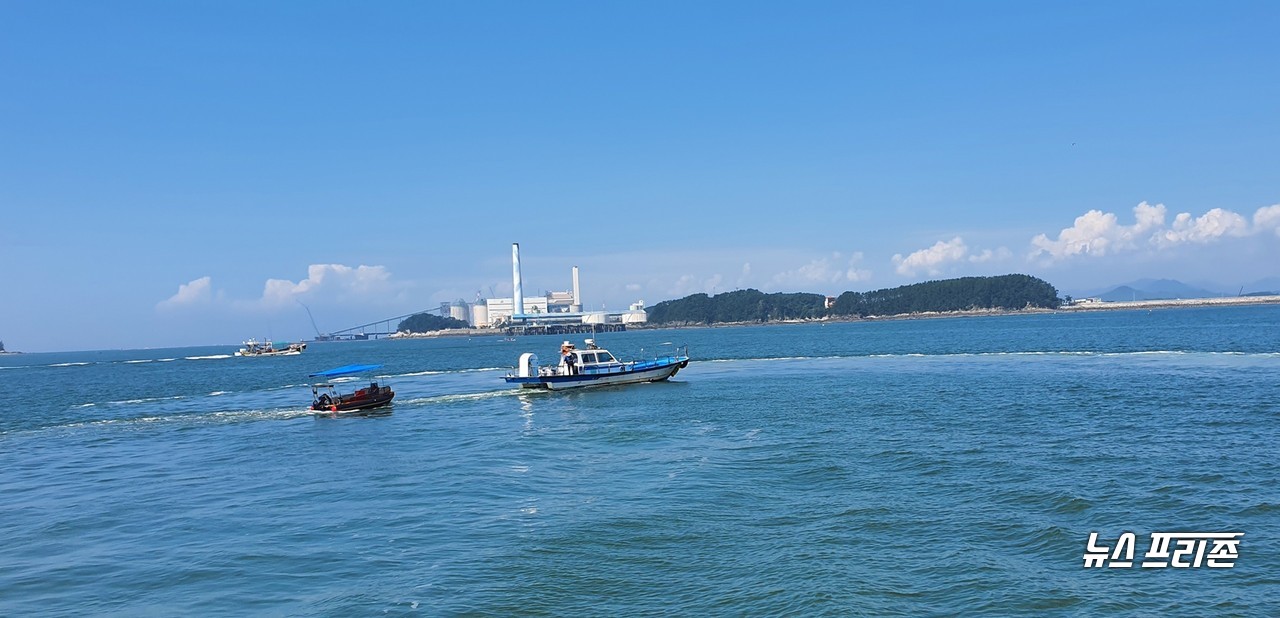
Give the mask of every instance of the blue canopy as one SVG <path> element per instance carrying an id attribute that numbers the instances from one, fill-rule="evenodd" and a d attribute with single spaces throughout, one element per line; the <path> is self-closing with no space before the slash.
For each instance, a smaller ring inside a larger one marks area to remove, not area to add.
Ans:
<path id="1" fill-rule="evenodd" d="M 348 365 L 324 371 L 310 374 L 309 377 L 322 377 L 329 378 L 366 372 L 382 368 L 382 365 Z"/>

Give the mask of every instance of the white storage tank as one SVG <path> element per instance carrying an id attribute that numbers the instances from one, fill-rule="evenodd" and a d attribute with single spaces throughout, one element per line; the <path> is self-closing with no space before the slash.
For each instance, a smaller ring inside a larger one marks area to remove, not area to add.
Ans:
<path id="1" fill-rule="evenodd" d="M 472 326 L 479 328 L 485 328 L 489 326 L 488 311 L 487 305 L 479 302 L 472 306 Z"/>
<path id="2" fill-rule="evenodd" d="M 450 307 L 449 316 L 453 318 L 467 323 L 469 318 L 468 309 L 465 303 L 456 303 Z"/>

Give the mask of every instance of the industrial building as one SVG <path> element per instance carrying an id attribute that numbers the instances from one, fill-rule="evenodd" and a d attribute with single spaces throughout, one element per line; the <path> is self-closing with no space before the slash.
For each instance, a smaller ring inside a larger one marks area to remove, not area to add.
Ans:
<path id="1" fill-rule="evenodd" d="M 513 297 L 480 299 L 471 305 L 462 301 L 441 304 L 441 314 L 465 321 L 473 327 L 562 332 L 578 330 L 575 326 L 621 331 L 627 325 L 642 324 L 648 320 L 643 301 L 634 302 L 626 311 L 607 311 L 583 312 L 582 307 L 578 266 L 572 267 L 572 290 L 549 292 L 546 296 L 524 297 L 520 266 L 519 243 L 512 243 Z M 518 305 L 522 310 L 516 311 Z"/>

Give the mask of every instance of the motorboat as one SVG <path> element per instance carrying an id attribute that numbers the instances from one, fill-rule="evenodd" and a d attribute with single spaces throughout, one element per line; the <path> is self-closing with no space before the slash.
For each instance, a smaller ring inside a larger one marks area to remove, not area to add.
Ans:
<path id="1" fill-rule="evenodd" d="M 521 355 L 516 372 L 507 374 L 503 379 L 510 384 L 518 384 L 523 388 L 538 388 L 556 390 L 596 386 L 662 381 L 670 378 L 687 365 L 690 360 L 686 346 L 679 347 L 670 355 L 645 360 L 625 361 L 618 360 L 609 351 L 597 346 L 593 339 L 586 339 L 584 348 L 580 349 L 566 340 L 561 346 L 558 364 L 553 366 L 541 366 L 535 353 L 527 352 Z"/>
<path id="2" fill-rule="evenodd" d="M 320 377 L 327 381 L 312 385 L 313 401 L 310 407 L 317 416 L 326 417 L 359 416 L 373 416 L 390 414 L 390 406 L 394 393 L 391 387 L 371 379 L 367 386 L 346 394 L 338 393 L 338 387 L 333 383 L 335 378 L 369 374 L 373 371 L 379 369 L 382 365 L 348 365 L 311 374 L 311 378 Z"/>
<path id="3" fill-rule="evenodd" d="M 307 346 L 306 342 L 293 343 L 281 348 L 277 348 L 272 342 L 268 341 L 261 342 L 251 338 L 243 343 L 244 347 L 235 352 L 235 356 L 249 357 L 252 356 L 272 356 L 295 355 L 301 354 L 305 350 Z"/>

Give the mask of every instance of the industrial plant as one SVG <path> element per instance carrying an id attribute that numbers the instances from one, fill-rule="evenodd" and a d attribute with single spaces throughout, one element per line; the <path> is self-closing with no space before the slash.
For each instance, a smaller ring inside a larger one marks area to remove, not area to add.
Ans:
<path id="1" fill-rule="evenodd" d="M 462 301 L 441 304 L 440 314 L 465 322 L 475 328 L 503 329 L 518 332 L 578 332 L 624 330 L 627 325 L 642 324 L 648 320 L 642 300 L 632 304 L 626 311 L 583 311 L 578 266 L 572 268 L 572 290 L 548 292 L 545 296 L 525 296 L 522 282 L 519 243 L 512 243 L 512 264 L 513 298 L 478 298 L 473 304 Z"/>

